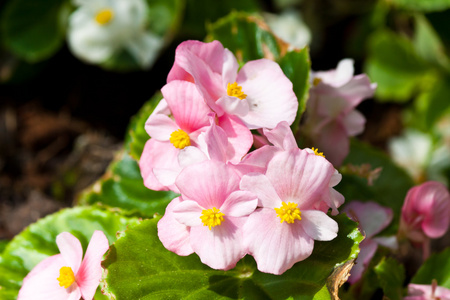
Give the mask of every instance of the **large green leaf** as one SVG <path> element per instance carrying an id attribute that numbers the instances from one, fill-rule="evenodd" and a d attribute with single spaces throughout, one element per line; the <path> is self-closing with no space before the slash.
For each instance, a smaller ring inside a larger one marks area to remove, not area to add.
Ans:
<path id="1" fill-rule="evenodd" d="M 103 265 L 107 269 L 104 289 L 117 300 L 124 299 L 265 299 L 285 299 L 291 296 L 295 299 L 312 299 L 315 294 L 319 292 L 316 299 L 326 299 L 326 291 L 320 291 L 325 284 L 327 277 L 332 273 L 333 269 L 348 260 L 356 257 L 362 236 L 358 230 L 355 223 L 342 214 L 334 218 L 339 224 L 339 236 L 330 242 L 315 242 L 313 254 L 307 259 L 294 265 L 293 268 L 278 276 L 259 272 L 256 268 L 256 264 L 252 257 L 248 256 L 241 260 L 233 270 L 227 271 L 214 270 L 201 263 L 198 256 L 194 254 L 186 257 L 179 256 L 165 249 L 157 237 L 157 226 L 158 218 L 144 221 L 139 225 L 129 230 L 112 246 L 109 254 Z"/>
<path id="2" fill-rule="evenodd" d="M 19 290 L 23 279 L 32 268 L 41 261 L 49 256 L 54 255 L 59 253 L 55 240 L 57 235 L 62 232 L 70 232 L 80 240 L 84 250 L 85 250 L 94 231 L 99 230 L 103 231 L 111 244 L 116 240 L 117 232 L 124 231 L 128 227 L 138 223 L 137 218 L 128 218 L 123 216 L 118 213 L 93 207 L 78 207 L 63 210 L 38 221 L 37 223 L 31 225 L 10 242 L 0 257 L 0 298 L 5 300 L 16 299 Z"/>
<path id="3" fill-rule="evenodd" d="M 292 126 L 295 130 L 306 107 L 306 103 L 308 95 L 309 84 L 310 62 L 308 48 L 296 49 L 288 51 L 288 45 L 276 37 L 270 30 L 267 24 L 265 24 L 262 18 L 258 16 L 240 12 L 234 12 L 209 26 L 207 40 L 219 40 L 224 46 L 232 51 L 236 56 L 241 65 L 249 61 L 264 58 L 270 59 L 279 63 L 283 71 L 293 84 L 293 88 L 299 102 L 299 107 L 296 120 Z"/>
<path id="4" fill-rule="evenodd" d="M 378 281 L 379 281 L 385 295 L 387 297 L 391 300 L 399 300 L 403 299 L 403 285 L 405 278 L 405 270 L 403 266 L 396 260 L 392 258 L 385 258 L 376 266 L 375 266 L 374 270 L 378 277 Z"/>
<path id="5" fill-rule="evenodd" d="M 411 283 L 421 284 L 425 284 L 430 285 L 433 279 L 437 280 L 438 285 L 450 289 L 450 248 L 447 249 L 438 254 L 432 255 L 420 268 L 416 274 L 411 281 Z"/>
<path id="6" fill-rule="evenodd" d="M 450 8 L 450 0 L 392 0 L 388 2 L 390 2 L 398 7 L 410 10 L 427 12 L 436 11 L 441 11 Z"/>
<path id="7" fill-rule="evenodd" d="M 423 59 L 419 57 L 414 49 L 413 44 L 406 38 L 387 30 L 379 30 L 372 35 L 369 40 L 369 56 L 365 68 L 372 82 L 377 82 L 376 96 L 379 100 L 386 101 L 406 101 L 420 91 L 422 87 L 426 86 L 429 75 L 429 66 Z"/>
<path id="8" fill-rule="evenodd" d="M 25 0 L 11 0 L 5 8 L 1 16 L 1 34 L 4 44 L 8 47 L 10 51 L 22 58 L 30 62 L 35 62 L 46 59 L 54 54 L 63 45 L 65 38 L 65 29 L 69 12 L 68 1 L 62 0 L 35 0 L 31 1 Z"/>
<path id="9" fill-rule="evenodd" d="M 386 233 L 395 234 L 397 231 L 401 209 L 405 197 L 407 192 L 413 185 L 413 181 L 404 170 L 394 164 L 390 158 L 385 154 L 364 143 L 352 140 L 349 154 L 345 160 L 341 170 L 343 177 L 340 183 L 335 188 L 344 195 L 347 202 L 352 200 L 369 201 L 375 201 L 384 206 L 391 207 L 394 213 L 394 218 Z M 349 171 L 349 166 L 360 166 L 366 164 L 370 164 L 370 169 L 382 168 L 380 176 L 374 180 L 373 185 L 370 186 L 367 179 L 359 176 Z"/>

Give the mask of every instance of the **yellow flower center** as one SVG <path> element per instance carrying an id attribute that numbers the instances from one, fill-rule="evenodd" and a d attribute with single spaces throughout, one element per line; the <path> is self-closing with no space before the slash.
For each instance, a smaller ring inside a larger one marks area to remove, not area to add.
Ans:
<path id="1" fill-rule="evenodd" d="M 242 100 L 246 98 L 248 96 L 242 91 L 242 87 L 237 84 L 237 82 L 232 83 L 234 84 L 228 83 L 227 88 L 227 94 L 230 96 L 236 97 Z"/>
<path id="2" fill-rule="evenodd" d="M 105 25 L 107 24 L 113 19 L 114 15 L 113 11 L 110 9 L 105 9 L 101 10 L 96 14 L 95 19 L 96 22 L 101 25 Z"/>
<path id="3" fill-rule="evenodd" d="M 189 136 L 186 132 L 181 129 L 179 129 L 171 133 L 170 140 L 170 141 L 174 146 L 175 147 L 179 149 L 183 149 L 186 147 L 191 145 Z"/>
<path id="4" fill-rule="evenodd" d="M 317 86 L 322 80 L 320 78 L 316 77 L 313 79 L 313 86 Z"/>
<path id="5" fill-rule="evenodd" d="M 224 217 L 224 214 L 220 212 L 220 210 L 214 207 L 211 209 L 203 210 L 202 212 L 202 216 L 200 216 L 200 218 L 205 226 L 208 226 L 211 231 L 211 227 L 214 227 L 222 224 L 220 223 L 224 221 L 223 215 Z"/>
<path id="6" fill-rule="evenodd" d="M 60 275 L 57 279 L 59 282 L 60 287 L 64 286 L 64 288 L 67 288 L 71 286 L 75 280 L 75 277 L 73 272 L 71 268 L 65 266 L 60 269 Z"/>
<path id="7" fill-rule="evenodd" d="M 294 223 L 295 220 L 301 220 L 301 211 L 297 208 L 297 204 L 295 203 L 289 202 L 286 204 L 283 200 L 281 208 L 274 208 L 275 212 L 276 210 L 277 216 L 281 219 L 280 223 L 282 223 L 285 221 L 288 223 Z"/>
<path id="8" fill-rule="evenodd" d="M 324 154 L 322 153 L 324 152 L 320 152 L 319 153 L 318 148 L 315 148 L 313 146 L 311 150 L 315 152 L 313 153 L 318 156 L 321 156 L 325 158 Z"/>

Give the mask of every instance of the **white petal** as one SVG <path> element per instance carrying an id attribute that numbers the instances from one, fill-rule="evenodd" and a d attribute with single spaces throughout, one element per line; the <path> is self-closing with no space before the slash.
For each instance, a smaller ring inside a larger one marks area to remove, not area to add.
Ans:
<path id="1" fill-rule="evenodd" d="M 322 211 L 314 210 L 307 210 L 301 212 L 301 218 L 300 223 L 305 231 L 309 236 L 315 240 L 328 241 L 334 239 L 337 235 L 338 230 L 338 226 L 337 222 L 332 219 Z"/>

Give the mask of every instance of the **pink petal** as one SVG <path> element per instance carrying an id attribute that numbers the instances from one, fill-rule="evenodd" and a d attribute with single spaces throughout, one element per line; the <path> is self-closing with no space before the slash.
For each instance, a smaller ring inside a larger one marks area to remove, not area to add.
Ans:
<path id="1" fill-rule="evenodd" d="M 363 132 L 364 131 L 365 121 L 366 121 L 364 116 L 359 112 L 355 110 L 351 110 L 343 119 L 343 123 L 349 137 L 350 136 L 355 136 Z"/>
<path id="2" fill-rule="evenodd" d="M 178 222 L 175 218 L 173 212 L 173 208 L 180 203 L 181 199 L 177 197 L 170 202 L 166 209 L 164 216 L 159 221 L 157 226 L 158 230 L 158 236 L 165 248 L 181 256 L 185 256 L 189 255 L 193 253 L 190 243 L 189 231 L 188 227 Z"/>
<path id="3" fill-rule="evenodd" d="M 81 295 L 80 289 L 78 287 L 75 283 L 67 289 L 63 287 L 59 286 L 59 282 L 57 279 L 60 275 L 60 269 L 64 266 L 68 266 L 61 254 L 51 256 L 45 259 L 35 266 L 31 272 L 24 278 L 23 283 L 18 295 L 18 300 L 57 300 L 80 299 Z"/>
<path id="4" fill-rule="evenodd" d="M 225 132 L 228 138 L 228 148 L 227 150 L 228 160 L 234 163 L 241 162 L 242 157 L 246 155 L 252 145 L 253 141 L 253 137 L 250 130 L 243 123 L 240 119 L 234 116 L 224 115 L 218 118 L 218 124 Z"/>
<path id="5" fill-rule="evenodd" d="M 268 209 L 264 208 L 257 210 L 249 216 L 247 221 L 244 226 L 244 243 L 247 247 L 249 252 L 256 260 L 258 269 L 262 272 L 270 273 L 280 275 L 290 268 L 297 262 L 304 260 L 311 255 L 313 248 L 314 241 L 305 233 L 299 222 L 289 224 L 285 222 L 281 223 L 274 209 Z"/>
<path id="6" fill-rule="evenodd" d="M 240 189 L 251 192 L 257 196 L 258 200 L 258 206 L 262 207 L 271 208 L 275 208 L 281 206 L 281 200 L 272 184 L 266 176 L 262 174 L 258 173 L 250 173 L 242 177 L 240 184 Z"/>
<path id="7" fill-rule="evenodd" d="M 204 139 L 206 146 L 207 151 L 211 160 L 215 160 L 223 162 L 228 162 L 228 140 L 226 132 L 221 128 L 216 125 L 214 118 L 212 118 L 210 127 L 205 131 Z"/>
<path id="8" fill-rule="evenodd" d="M 314 146 L 318 148 L 319 150 L 324 152 L 326 159 L 330 162 L 336 167 L 340 166 L 345 158 L 348 154 L 350 150 L 350 146 L 349 139 L 347 135 L 346 131 L 342 123 L 336 122 L 331 122 L 324 127 L 323 126 L 321 133 L 315 137 L 314 141 Z"/>
<path id="9" fill-rule="evenodd" d="M 247 96 L 246 100 L 248 101 L 250 110 L 248 114 L 241 118 L 250 129 L 264 128 L 275 128 L 278 123 L 285 120 L 288 124 L 292 124 L 296 116 L 298 105 L 297 98 L 292 88 L 293 86 L 289 79 L 284 74 L 278 64 L 272 61 L 263 59 L 247 62 L 238 73 L 237 83 L 242 86 L 242 90 Z"/>
<path id="10" fill-rule="evenodd" d="M 280 152 L 274 155 L 267 168 L 266 176 L 272 184 L 281 200 L 294 202 L 299 205 L 300 210 L 307 210 L 312 208 L 316 203 L 320 201 L 324 193 L 329 191 L 329 183 L 331 178 L 334 173 L 335 169 L 327 160 L 322 157 L 311 154 L 304 150 L 296 149 L 293 150 Z"/>
<path id="11" fill-rule="evenodd" d="M 156 114 L 150 116 L 145 125 L 145 130 L 150 136 L 150 137 L 159 141 L 169 141 L 171 133 L 181 128 L 170 118 L 166 115 L 160 114 Z"/>
<path id="12" fill-rule="evenodd" d="M 301 219 L 300 223 L 304 230 L 308 236 L 315 240 L 324 241 L 329 241 L 334 239 L 337 235 L 338 230 L 338 226 L 337 222 L 330 218 L 328 215 L 321 211 L 315 210 L 305 210 L 301 212 Z"/>
<path id="13" fill-rule="evenodd" d="M 202 216 L 202 211 L 207 208 L 201 207 L 197 202 L 190 200 L 184 200 L 173 207 L 173 215 L 176 221 L 187 226 L 201 226 L 203 225 L 202 221 L 200 217 Z"/>
<path id="14" fill-rule="evenodd" d="M 224 217 L 224 221 L 219 225 L 211 228 L 211 230 L 206 226 L 192 227 L 190 236 L 193 249 L 198 255 L 203 263 L 215 269 L 228 270 L 234 267 L 241 258 L 245 256 L 246 252 L 242 242 L 242 233 L 241 228 L 246 218 L 242 218 Z"/>
<path id="15" fill-rule="evenodd" d="M 200 163 L 201 162 L 209 159 L 207 155 L 198 148 L 196 147 L 190 146 L 185 148 L 179 152 L 178 159 L 179 165 L 183 168 L 196 163 Z"/>
<path id="16" fill-rule="evenodd" d="M 77 273 L 81 263 L 83 254 L 83 250 L 81 244 L 78 239 L 68 232 L 64 232 L 59 234 L 56 238 L 56 242 L 62 256 L 65 261 L 66 265 L 70 267 L 75 275 Z"/>
<path id="17" fill-rule="evenodd" d="M 403 300 L 431 300 L 435 299 L 446 300 L 450 300 L 450 289 L 440 286 L 436 286 L 433 294 L 433 285 L 412 284 L 408 284 L 408 295 Z"/>
<path id="18" fill-rule="evenodd" d="M 352 201 L 345 206 L 344 210 L 351 219 L 359 223 L 359 225 L 365 233 L 368 238 L 372 237 L 383 230 L 385 228 L 391 223 L 393 216 L 392 209 L 382 206 L 375 202 L 366 202 Z"/>
<path id="19" fill-rule="evenodd" d="M 238 174 L 229 166 L 222 162 L 214 161 L 204 161 L 204 162 L 186 167 L 179 175 L 176 181 L 176 184 L 184 198 L 187 199 L 196 201 L 199 205 L 206 208 L 221 207 L 226 198 L 234 191 L 238 190 L 240 178 Z"/>
<path id="20" fill-rule="evenodd" d="M 363 99 L 369 98 L 373 96 L 377 84 L 372 84 L 366 74 L 361 74 L 352 78 L 352 80 L 343 86 L 339 88 L 338 92 L 341 97 L 345 98 L 350 105 L 351 108 L 355 108 Z"/>
<path id="21" fill-rule="evenodd" d="M 154 190 L 168 190 L 168 187 L 159 182 L 155 175 L 153 171 L 155 168 L 157 169 L 176 170 L 180 168 L 177 157 L 180 150 L 176 148 L 169 142 L 160 142 L 154 139 L 149 139 L 146 143 L 142 154 L 139 162 L 142 178 L 143 176 L 144 184 L 147 188 Z"/>
<path id="22" fill-rule="evenodd" d="M 249 192 L 243 191 L 233 191 L 225 201 L 223 205 L 221 206 L 220 211 L 226 215 L 224 216 L 239 217 L 246 216 L 250 214 L 255 210 L 258 203 L 258 200 L 254 194 Z"/>
<path id="23" fill-rule="evenodd" d="M 314 72 L 314 77 L 321 79 L 324 84 L 330 85 L 334 87 L 339 87 L 345 84 L 351 80 L 353 76 L 354 72 L 354 61 L 351 59 L 342 59 L 338 64 L 336 69 L 334 70 Z"/>
<path id="24" fill-rule="evenodd" d="M 222 108 L 222 110 L 231 115 L 235 115 L 241 118 L 241 119 L 249 113 L 249 104 L 247 100 L 246 99 L 242 100 L 236 97 L 225 95 L 221 96 L 216 102 L 216 104 Z"/>
<path id="25" fill-rule="evenodd" d="M 195 84 L 187 81 L 180 81 L 172 81 L 165 85 L 161 90 L 169 106 L 175 121 L 181 129 L 189 133 L 205 126 L 209 125 L 208 115 L 211 111 L 198 91 Z"/>
<path id="26" fill-rule="evenodd" d="M 103 232 L 98 230 L 93 233 L 84 257 L 83 261 L 77 274 L 76 275 L 76 279 L 81 291 L 82 297 L 86 300 L 92 300 L 100 281 L 102 274 L 102 270 L 101 263 L 103 256 L 109 248 L 109 244 L 108 240 Z"/>
<path id="27" fill-rule="evenodd" d="M 347 281 L 352 284 L 360 280 L 363 274 L 375 253 L 378 247 L 376 243 L 369 239 L 365 239 L 360 244 L 360 252 L 358 256 L 355 264 L 350 271 L 351 275 Z"/>
<path id="28" fill-rule="evenodd" d="M 225 48 L 223 54 L 222 78 L 222 85 L 226 87 L 228 83 L 233 83 L 237 80 L 236 79 L 238 73 L 239 65 L 233 53 L 229 50 Z"/>
<path id="29" fill-rule="evenodd" d="M 273 130 L 264 129 L 264 134 L 271 143 L 276 147 L 280 148 L 284 150 L 297 149 L 298 147 L 297 143 L 291 129 L 290 128 L 288 123 L 282 120 Z"/>

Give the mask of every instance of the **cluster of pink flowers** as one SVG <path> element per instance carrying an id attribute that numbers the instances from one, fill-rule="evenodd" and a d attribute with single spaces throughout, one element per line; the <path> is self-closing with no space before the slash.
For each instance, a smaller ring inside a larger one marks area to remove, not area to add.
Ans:
<path id="1" fill-rule="evenodd" d="M 263 59 L 248 62 L 240 68 L 234 55 L 217 41 L 206 43 L 195 41 L 186 41 L 178 46 L 173 67 L 168 76 L 167 83 L 162 89 L 163 98 L 144 126 L 151 138 L 146 144 L 139 163 L 146 187 L 156 190 L 171 190 L 181 194 L 168 205 L 164 217 L 158 222 L 158 235 L 165 248 L 180 255 L 198 254 L 202 262 L 213 268 L 225 270 L 233 268 L 239 260 L 247 254 L 254 256 L 260 271 L 276 274 L 280 274 L 311 255 L 315 241 L 329 241 L 337 236 L 338 224 L 326 214 L 330 208 L 335 215 L 345 198 L 332 187 L 339 183 L 341 176 L 327 159 L 317 150 L 299 149 L 290 127 L 297 115 L 298 103 L 291 83 L 277 64 L 271 60 Z M 268 143 L 254 151 L 248 152 L 253 143 L 252 129 L 260 129 Z"/>

